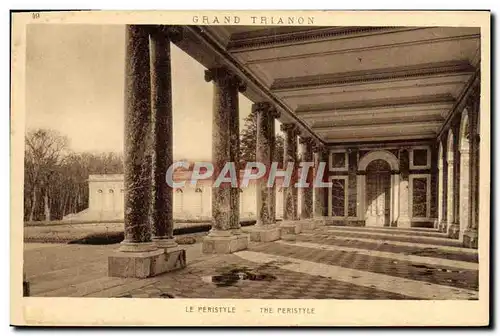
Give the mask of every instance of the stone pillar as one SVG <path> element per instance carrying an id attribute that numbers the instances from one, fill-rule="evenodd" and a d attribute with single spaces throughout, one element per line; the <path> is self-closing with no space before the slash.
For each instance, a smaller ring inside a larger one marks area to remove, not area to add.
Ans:
<path id="1" fill-rule="evenodd" d="M 465 232 L 470 226 L 470 174 L 469 169 L 470 165 L 469 152 L 469 149 L 460 149 L 460 175 L 459 198 L 459 224 L 460 226 L 459 239 L 462 240 Z"/>
<path id="2" fill-rule="evenodd" d="M 442 216 L 441 220 L 439 224 L 439 231 L 445 233 L 447 229 L 448 197 L 447 198 L 448 192 L 448 165 L 446 159 L 446 152 L 444 148 L 447 148 L 447 146 L 443 146 L 442 167 L 442 178 L 443 182 L 442 193 L 443 191 L 442 198 Z"/>
<path id="3" fill-rule="evenodd" d="M 272 153 L 272 162 L 276 161 L 278 156 L 278 150 L 276 146 L 276 139 L 275 120 L 280 117 L 280 112 L 273 107 L 271 107 L 269 111 L 271 118 L 269 121 L 269 133 L 271 134 L 270 141 L 270 146 Z M 270 219 L 271 223 L 276 223 L 276 183 L 271 188 L 271 199 L 269 203 L 270 207 L 269 206 L 270 212 Z"/>
<path id="4" fill-rule="evenodd" d="M 316 186 L 314 189 L 315 196 L 314 213 L 314 219 L 317 226 L 325 225 L 328 217 L 328 206 L 327 201 L 328 197 L 328 188 Z M 329 154 L 328 149 L 324 146 L 320 144 L 313 145 L 313 150 L 316 154 L 315 167 L 315 181 L 327 182 L 328 178 L 327 174 L 329 169 L 328 165 L 329 159 Z M 319 165 L 322 162 L 325 168 L 323 171 L 318 171 Z M 322 175 L 318 178 L 318 174 Z"/>
<path id="5" fill-rule="evenodd" d="M 146 278 L 175 269 L 185 267 L 185 252 L 180 249 L 168 251 L 152 243 L 151 230 L 152 226 L 160 245 L 175 245 L 172 240 L 172 199 L 165 181 L 166 166 L 171 162 L 171 91 L 169 41 L 166 33 L 158 27 L 131 25 L 126 27 L 125 116 L 124 177 L 124 239 L 119 250 L 108 258 L 108 272 L 109 276 Z"/>
<path id="6" fill-rule="evenodd" d="M 399 217 L 397 222 L 397 226 L 407 228 L 411 227 L 411 222 L 409 216 L 409 197 L 412 197 L 409 194 L 409 153 L 407 149 L 402 149 L 400 152 L 400 172 L 399 195 Z"/>
<path id="7" fill-rule="evenodd" d="M 257 203 L 257 224 L 245 230 L 250 233 L 250 239 L 254 241 L 268 242 L 280 239 L 280 229 L 275 224 L 275 206 L 273 203 L 275 200 L 274 193 L 276 188 L 268 186 L 267 173 L 264 177 L 259 179 L 256 183 L 257 193 L 256 191 Z M 252 105 L 252 112 L 256 114 L 257 133 L 256 144 L 256 161 L 264 165 L 268 173 L 273 160 L 275 136 L 274 120 L 276 113 L 270 104 L 266 102 L 261 102 Z"/>
<path id="8" fill-rule="evenodd" d="M 150 177 L 151 171 L 151 124 L 150 77 L 149 34 L 144 26 L 130 25 L 126 29 L 125 110 L 124 135 L 125 133 L 124 151 L 124 240 L 121 244 L 120 251 L 143 252 L 157 249 L 152 243 L 148 214 L 151 185 Z"/>
<path id="9" fill-rule="evenodd" d="M 459 239 L 459 226 L 456 222 L 455 215 L 455 200 L 458 195 L 455 192 L 456 188 L 455 169 L 454 157 L 448 157 L 447 161 L 448 169 L 447 173 L 448 177 L 447 200 L 447 232 L 449 238 Z"/>
<path id="10" fill-rule="evenodd" d="M 173 162 L 172 96 L 171 64 L 170 53 L 170 41 L 167 34 L 158 31 L 150 35 L 151 83 L 152 153 L 152 177 L 150 222 L 153 232 L 153 241 L 159 247 L 167 248 L 176 246 L 173 236 L 173 190 L 166 180 L 166 172 Z"/>
<path id="11" fill-rule="evenodd" d="M 241 80 L 229 70 L 221 67 L 205 71 L 205 80 L 214 82 L 212 138 L 212 159 L 214 167 L 214 178 L 218 177 L 221 171 L 229 169 L 229 174 L 236 174 L 239 178 L 239 162 L 235 162 L 239 154 L 234 152 L 239 149 L 239 136 L 236 135 L 239 130 L 238 121 L 238 91 L 244 89 Z M 227 181 L 218 185 L 212 185 L 212 228 L 203 241 L 203 253 L 230 253 L 248 248 L 249 235 L 239 232 L 239 190 L 238 185 L 233 185 Z"/>
<path id="12" fill-rule="evenodd" d="M 472 248 L 478 248 L 478 237 L 479 193 L 479 160 L 480 132 L 479 127 L 480 105 L 480 94 L 479 87 L 476 87 L 467 100 L 467 108 L 469 109 L 470 135 L 470 155 L 469 159 L 470 169 L 470 206 L 469 219 L 470 227 L 464 232 L 463 241 L 464 246 Z"/>
<path id="13" fill-rule="evenodd" d="M 282 234 L 296 234 L 301 232 L 301 227 L 300 222 L 298 222 L 297 210 L 298 206 L 298 191 L 295 185 L 297 178 L 297 142 L 298 130 L 295 124 L 281 124 L 281 130 L 285 133 L 284 152 L 284 169 L 286 169 L 289 163 L 293 163 L 294 166 L 292 178 L 289 185 L 283 187 L 283 223 L 281 224 Z"/>
<path id="14" fill-rule="evenodd" d="M 314 169 L 313 146 L 314 142 L 311 137 L 303 137 L 299 139 L 302 146 L 302 163 L 310 163 L 311 166 L 305 166 L 305 169 L 308 169 L 306 180 L 307 186 L 300 187 L 301 197 L 302 202 L 301 205 L 300 219 L 302 220 L 302 229 L 308 229 L 310 230 L 316 228 L 315 222 L 313 219 L 313 181 Z M 300 177 L 304 176 L 302 171 Z"/>

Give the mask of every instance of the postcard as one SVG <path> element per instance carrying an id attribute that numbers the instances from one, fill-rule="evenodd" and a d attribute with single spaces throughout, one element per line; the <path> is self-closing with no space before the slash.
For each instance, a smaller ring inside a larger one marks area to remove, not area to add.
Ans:
<path id="1" fill-rule="evenodd" d="M 489 11 L 43 11 L 11 13 L 11 325 L 24 326 L 485 326 L 490 324 L 490 19 Z"/>

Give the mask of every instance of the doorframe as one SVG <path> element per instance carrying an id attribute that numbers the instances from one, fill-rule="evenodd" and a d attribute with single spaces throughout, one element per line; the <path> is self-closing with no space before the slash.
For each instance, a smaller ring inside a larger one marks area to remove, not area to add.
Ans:
<path id="1" fill-rule="evenodd" d="M 399 185 L 400 181 L 399 174 L 399 159 L 391 152 L 384 150 L 376 150 L 370 152 L 363 156 L 359 162 L 357 174 L 358 194 L 357 198 L 358 206 L 357 211 L 358 215 L 358 219 L 366 221 L 366 200 L 367 194 L 366 190 L 367 186 L 366 181 L 366 168 L 372 161 L 380 159 L 386 161 L 389 165 L 391 170 L 390 177 L 390 198 L 391 202 L 390 207 L 390 226 L 399 220 Z"/>

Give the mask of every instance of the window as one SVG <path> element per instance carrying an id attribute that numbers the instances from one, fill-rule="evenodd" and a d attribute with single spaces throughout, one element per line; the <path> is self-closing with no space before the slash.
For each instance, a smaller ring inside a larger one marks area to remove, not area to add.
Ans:
<path id="1" fill-rule="evenodd" d="M 430 159 L 431 161 L 430 155 L 430 151 L 428 147 L 415 147 L 417 148 L 413 148 L 410 152 L 410 169 L 429 169 L 430 167 Z"/>
<path id="2" fill-rule="evenodd" d="M 348 170 L 348 159 L 347 152 L 344 150 L 334 150 L 330 151 L 330 157 L 329 161 L 330 171 L 344 171 Z"/>

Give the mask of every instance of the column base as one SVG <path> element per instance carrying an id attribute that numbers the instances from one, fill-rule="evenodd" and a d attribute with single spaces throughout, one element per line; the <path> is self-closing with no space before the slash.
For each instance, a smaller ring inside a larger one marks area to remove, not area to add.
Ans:
<path id="1" fill-rule="evenodd" d="M 317 216 L 313 218 L 313 220 L 315 223 L 316 227 L 325 226 L 327 223 L 327 217 L 325 216 Z"/>
<path id="2" fill-rule="evenodd" d="M 411 222 L 409 218 L 407 217 L 400 217 L 397 221 L 397 227 L 404 228 L 411 228 Z"/>
<path id="3" fill-rule="evenodd" d="M 459 239 L 460 232 L 460 228 L 459 224 L 451 223 L 453 224 L 448 224 L 447 231 L 447 236 L 450 238 L 455 239 Z"/>
<path id="4" fill-rule="evenodd" d="M 263 242 L 270 242 L 278 240 L 281 238 L 281 232 L 280 228 L 276 225 L 254 225 L 256 226 L 246 228 L 245 230 L 250 236 L 250 241 Z"/>
<path id="5" fill-rule="evenodd" d="M 465 247 L 477 249 L 478 247 L 478 231 L 475 229 L 468 229 L 464 232 L 463 237 L 463 246 Z"/>
<path id="6" fill-rule="evenodd" d="M 301 229 L 302 227 L 301 222 L 297 221 L 285 221 L 280 224 L 281 232 L 281 236 L 291 234 L 298 234 L 302 231 Z"/>
<path id="7" fill-rule="evenodd" d="M 438 229 L 440 224 L 439 220 L 437 218 L 435 221 L 434 219 L 433 228 L 434 228 Z"/>
<path id="8" fill-rule="evenodd" d="M 153 251 L 139 252 L 128 252 L 118 251 L 108 257 L 108 276 L 112 277 L 133 278 L 147 278 L 178 269 L 186 268 L 186 255 L 185 250 L 179 247 L 169 248 L 168 252 L 161 248 Z"/>
<path id="9" fill-rule="evenodd" d="M 447 225 L 446 221 L 441 221 L 438 226 L 438 230 L 443 233 L 446 233 L 447 231 Z"/>
<path id="10" fill-rule="evenodd" d="M 236 234 L 231 234 L 226 236 L 212 235 L 208 235 L 203 239 L 202 248 L 203 253 L 212 254 L 228 254 L 242 250 L 244 250 L 248 248 L 250 237 L 250 235 L 246 233 L 240 233 Z"/>
<path id="11" fill-rule="evenodd" d="M 301 226 L 301 231 L 304 230 L 313 230 L 317 228 L 317 222 L 311 218 L 312 219 L 302 219 L 300 220 Z"/>

